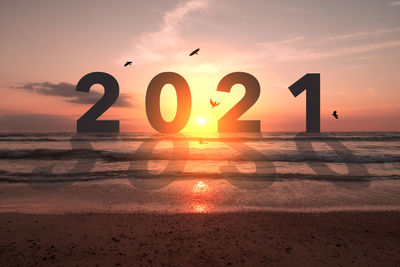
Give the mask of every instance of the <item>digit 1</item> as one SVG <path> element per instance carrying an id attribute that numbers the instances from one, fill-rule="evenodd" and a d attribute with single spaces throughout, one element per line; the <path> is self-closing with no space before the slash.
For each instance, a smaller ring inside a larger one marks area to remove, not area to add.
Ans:
<path id="1" fill-rule="evenodd" d="M 292 85 L 288 87 L 292 94 L 296 97 L 306 89 L 306 132 L 320 132 L 320 73 L 308 73 L 301 78 Z"/>

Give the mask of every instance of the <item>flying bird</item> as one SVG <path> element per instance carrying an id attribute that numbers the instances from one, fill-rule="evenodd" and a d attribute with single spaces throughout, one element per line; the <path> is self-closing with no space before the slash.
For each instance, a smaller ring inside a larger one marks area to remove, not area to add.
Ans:
<path id="1" fill-rule="evenodd" d="M 213 108 L 219 105 L 221 103 L 217 102 L 219 103 L 212 101 L 212 99 L 210 99 L 210 103 L 212 107 Z"/>
<path id="2" fill-rule="evenodd" d="M 124 65 L 124 67 L 126 67 L 130 65 L 132 65 L 133 62 L 131 61 L 127 61 Z"/>
<path id="3" fill-rule="evenodd" d="M 197 56 L 198 54 L 198 53 L 200 49 L 201 48 L 197 48 L 197 49 L 191 52 L 189 56 L 192 56 L 196 54 Z"/>
<path id="4" fill-rule="evenodd" d="M 337 119 L 338 119 L 338 115 L 336 110 L 334 111 L 333 111 L 332 115 Z"/>

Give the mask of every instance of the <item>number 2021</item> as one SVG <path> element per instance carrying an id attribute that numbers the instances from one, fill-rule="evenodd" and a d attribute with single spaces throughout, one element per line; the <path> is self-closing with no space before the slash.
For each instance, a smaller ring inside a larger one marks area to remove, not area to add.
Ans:
<path id="1" fill-rule="evenodd" d="M 151 80 L 147 89 L 146 98 L 146 113 L 149 121 L 153 128 L 159 132 L 168 134 L 177 133 L 184 128 L 189 119 L 191 111 L 191 95 L 189 86 L 185 79 L 179 74 L 172 72 L 164 72 L 157 75 Z M 119 132 L 119 120 L 97 120 L 108 108 L 112 106 L 117 99 L 119 94 L 119 86 L 117 80 L 109 74 L 102 72 L 94 72 L 88 74 L 81 78 L 76 87 L 76 91 L 85 92 L 89 92 L 91 87 L 95 84 L 101 84 L 104 88 L 104 96 L 95 104 L 81 117 L 77 121 L 77 132 Z M 260 93 L 260 85 L 256 78 L 250 74 L 243 72 L 235 72 L 227 75 L 222 78 L 217 87 L 217 91 L 229 93 L 232 87 L 236 84 L 242 84 L 245 89 L 245 95 L 235 106 L 219 119 L 218 124 L 218 132 L 260 132 L 260 120 L 237 120 L 258 100 Z M 310 73 L 305 75 L 289 87 L 289 89 L 295 97 L 306 90 L 306 132 L 320 132 L 320 74 Z M 167 84 L 171 84 L 175 88 L 177 97 L 177 110 L 174 120 L 167 122 L 162 117 L 160 107 L 160 97 L 162 88 Z"/>

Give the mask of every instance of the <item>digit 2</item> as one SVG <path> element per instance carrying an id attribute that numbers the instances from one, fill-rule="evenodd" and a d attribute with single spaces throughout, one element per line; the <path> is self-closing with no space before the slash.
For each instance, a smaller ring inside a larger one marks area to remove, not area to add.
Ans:
<path id="1" fill-rule="evenodd" d="M 225 92 L 229 93 L 233 85 L 238 84 L 242 84 L 245 88 L 245 94 L 243 98 L 231 109 L 218 121 L 218 132 L 260 132 L 260 120 L 237 120 L 242 115 L 258 100 L 260 93 L 260 86 L 256 78 L 250 74 L 242 72 L 235 72 L 227 75 L 222 78 L 217 87 L 217 91 Z"/>
<path id="2" fill-rule="evenodd" d="M 119 86 L 117 81 L 114 77 L 109 74 L 102 72 L 93 72 L 88 74 L 81 78 L 76 87 L 76 91 L 85 92 L 89 92 L 90 88 L 95 84 L 101 84 L 104 88 L 104 94 L 102 98 L 94 105 L 83 115 L 77 121 L 77 132 L 119 132 L 119 120 L 97 120 L 108 108 L 112 106 L 117 99 L 119 94 Z"/>

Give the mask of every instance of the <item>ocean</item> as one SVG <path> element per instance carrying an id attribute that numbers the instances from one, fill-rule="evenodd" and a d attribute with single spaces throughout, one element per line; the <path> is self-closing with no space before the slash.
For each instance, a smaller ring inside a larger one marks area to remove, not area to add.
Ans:
<path id="1" fill-rule="evenodd" d="M 364 209 L 370 210 L 383 209 L 397 210 L 400 206 L 400 132 L 342 132 L 314 134 L 288 132 L 283 133 L 233 134 L 187 134 L 165 135 L 142 133 L 95 134 L 53 133 L 0 133 L 0 211 L 33 212 L 85 212 L 98 211 L 115 212 L 146 211 L 169 212 L 221 212 L 233 210 L 282 210 L 305 211 Z"/>

